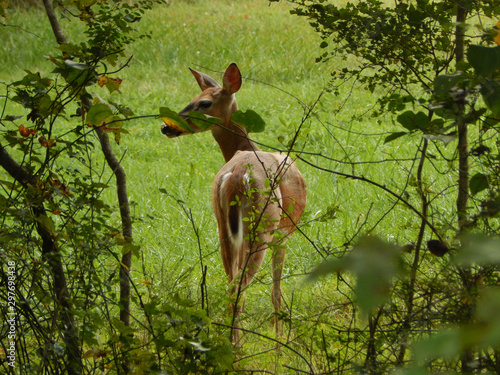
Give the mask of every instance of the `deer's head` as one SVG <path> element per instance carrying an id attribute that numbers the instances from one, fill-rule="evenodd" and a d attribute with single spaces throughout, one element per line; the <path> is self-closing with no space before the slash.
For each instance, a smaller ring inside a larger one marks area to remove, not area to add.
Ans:
<path id="1" fill-rule="evenodd" d="M 190 68 L 191 73 L 194 75 L 202 92 L 201 94 L 192 99 L 191 103 L 179 112 L 179 116 L 187 120 L 194 133 L 210 129 L 210 127 L 202 129 L 195 124 L 190 120 L 189 114 L 194 111 L 200 112 L 206 115 L 218 118 L 222 120 L 221 126 L 228 126 L 231 122 L 231 116 L 238 108 L 234 94 L 240 89 L 242 81 L 240 70 L 236 64 L 232 63 L 226 70 L 223 76 L 223 83 L 222 87 L 211 77 L 203 73 L 194 70 Z M 166 123 L 161 127 L 161 132 L 171 138 L 186 134 L 191 134 L 192 132 L 181 128 L 172 123 Z"/>

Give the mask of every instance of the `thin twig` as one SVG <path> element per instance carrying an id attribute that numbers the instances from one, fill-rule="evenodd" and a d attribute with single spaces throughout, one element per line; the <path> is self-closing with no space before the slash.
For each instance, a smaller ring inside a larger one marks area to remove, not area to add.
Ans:
<path id="1" fill-rule="evenodd" d="M 366 182 L 379 188 L 396 198 L 403 203 L 425 221 L 426 224 L 439 239 L 442 240 L 441 236 L 437 229 L 424 217 L 421 212 L 416 209 L 413 205 L 403 198 L 403 194 L 399 195 L 391 190 L 385 186 L 361 176 L 352 175 L 344 173 L 321 167 L 311 162 L 306 160 L 300 156 L 297 156 L 298 159 L 311 166 L 319 170 L 341 176 L 343 177 L 361 181 Z"/>

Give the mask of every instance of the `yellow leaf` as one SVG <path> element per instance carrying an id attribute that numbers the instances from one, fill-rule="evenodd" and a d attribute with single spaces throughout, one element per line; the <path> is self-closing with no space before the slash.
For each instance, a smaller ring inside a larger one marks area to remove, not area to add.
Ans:
<path id="1" fill-rule="evenodd" d="M 166 117 L 163 117 L 161 118 L 165 124 L 171 127 L 173 127 L 178 128 L 177 124 L 172 120 L 171 119 Z"/>
<path id="2" fill-rule="evenodd" d="M 170 118 L 164 117 L 160 117 L 170 130 L 174 129 L 178 131 L 180 133 L 184 133 L 185 131 L 182 126 L 180 126 L 177 122 Z"/>
<path id="3" fill-rule="evenodd" d="M 494 42 L 495 40 L 496 44 L 500 46 L 500 22 L 499 20 L 496 24 L 496 27 L 498 30 L 497 34 L 494 38 Z"/>
<path id="4" fill-rule="evenodd" d="M 40 136 L 38 140 L 42 146 L 42 147 L 49 148 L 54 147 L 56 144 L 56 140 L 54 139 L 49 139 L 47 140 L 44 136 Z"/>
<path id="5" fill-rule="evenodd" d="M 114 91 L 115 91 L 119 90 L 120 84 L 121 86 L 122 79 L 109 77 L 105 75 L 100 75 L 97 84 L 101 87 L 106 86 L 108 89 L 110 93 Z"/>
<path id="6" fill-rule="evenodd" d="M 128 271 L 129 271 L 129 267 L 127 267 L 124 263 L 120 262 L 119 263 L 122 267 Z"/>
<path id="7" fill-rule="evenodd" d="M 107 83 L 107 77 L 104 75 L 100 75 L 97 83 L 98 83 L 99 86 L 102 87 Z"/>

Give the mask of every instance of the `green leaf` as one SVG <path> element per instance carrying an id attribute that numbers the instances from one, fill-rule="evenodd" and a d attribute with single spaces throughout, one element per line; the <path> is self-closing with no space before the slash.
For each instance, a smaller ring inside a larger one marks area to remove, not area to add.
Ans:
<path id="1" fill-rule="evenodd" d="M 13 84 L 14 86 L 18 86 L 37 87 L 35 88 L 41 89 L 48 88 L 52 83 L 51 79 L 46 78 L 42 78 L 39 73 L 33 73 L 28 70 L 24 70 L 27 74 L 19 81 L 14 82 Z"/>
<path id="2" fill-rule="evenodd" d="M 78 70 L 82 70 L 82 71 L 90 68 L 88 65 L 76 62 L 68 59 L 64 61 L 65 65 Z"/>
<path id="3" fill-rule="evenodd" d="M 0 119 L 0 120 L 7 121 L 14 121 L 23 117 L 22 115 L 20 116 L 10 115 L 5 116 L 4 118 Z"/>
<path id="4" fill-rule="evenodd" d="M 41 215 L 37 220 L 45 229 L 49 231 L 49 233 L 53 235 L 55 232 L 55 225 L 52 219 L 46 215 Z"/>
<path id="5" fill-rule="evenodd" d="M 469 186 L 472 195 L 475 195 L 489 187 L 489 180 L 488 176 L 481 173 L 477 173 L 470 179 Z"/>
<path id="6" fill-rule="evenodd" d="M 500 307 L 500 291 L 498 287 L 490 287 L 482 290 L 477 305 L 475 316 L 481 327 L 473 327 L 476 328 L 473 333 L 477 342 L 483 347 L 500 347 L 500 315 L 498 314 Z M 483 327 L 487 327 L 487 329 L 480 330 Z"/>
<path id="7" fill-rule="evenodd" d="M 361 239 L 351 252 L 342 259 L 338 259 L 322 263 L 311 272 L 308 280 L 314 280 L 321 276 L 333 273 L 347 271 L 351 272 L 356 275 L 357 281 L 355 291 L 360 309 L 364 312 L 368 314 L 387 300 L 392 282 L 393 278 L 399 275 L 402 270 L 402 263 L 400 258 L 401 250 L 399 247 L 386 243 L 378 238 L 368 236 Z"/>
<path id="8" fill-rule="evenodd" d="M 344 266 L 344 262 L 340 259 L 336 259 L 334 260 L 328 260 L 320 264 L 313 269 L 310 273 L 308 277 L 308 281 L 316 281 L 318 278 L 346 270 Z"/>
<path id="9" fill-rule="evenodd" d="M 417 130 L 421 130 L 426 129 L 429 125 L 429 118 L 425 113 L 421 112 L 415 113 L 412 111 L 406 111 L 397 117 L 397 121 L 405 128 L 411 131 Z"/>
<path id="10" fill-rule="evenodd" d="M 407 132 L 396 132 L 392 133 L 384 139 L 384 144 L 388 143 L 405 135 L 409 133 Z"/>
<path id="11" fill-rule="evenodd" d="M 453 328 L 455 329 L 444 330 L 436 334 L 430 338 L 422 341 L 414 345 L 413 351 L 416 363 L 437 358 L 443 358 L 450 359 L 456 357 L 463 349 L 463 341 L 461 332 L 459 328 Z"/>
<path id="12" fill-rule="evenodd" d="M 189 117 L 190 119 L 193 123 L 195 125 L 204 131 L 205 130 L 216 124 L 218 124 L 222 122 L 222 120 L 218 118 L 206 115 L 198 111 L 193 111 L 189 113 Z"/>
<path id="13" fill-rule="evenodd" d="M 67 83 L 74 87 L 82 85 L 87 85 L 85 86 L 94 85 L 97 81 L 97 76 L 95 70 L 88 66 L 84 64 L 78 63 L 71 60 L 65 60 L 64 64 L 59 65 L 55 68 L 53 72 L 60 74 L 65 79 Z"/>
<path id="14" fill-rule="evenodd" d="M 484 77 L 488 77 L 492 75 L 497 69 L 500 69 L 500 46 L 493 47 L 489 47 L 476 45 L 471 45 L 467 52 L 467 57 L 469 62 L 472 66 L 478 75 Z"/>
<path id="15" fill-rule="evenodd" d="M 449 143 L 457 138 L 457 135 L 455 134 L 441 135 L 432 135 L 426 134 L 425 133 L 424 138 L 430 141 L 440 141 L 444 143 L 446 145 L 450 144 Z"/>
<path id="16" fill-rule="evenodd" d="M 159 112 L 159 117 L 161 117 L 164 122 L 169 126 L 180 129 L 186 130 L 190 132 L 194 132 L 194 131 L 189 125 L 187 121 L 182 118 L 174 111 L 173 111 L 166 107 L 160 107 Z"/>
<path id="17" fill-rule="evenodd" d="M 265 121 L 254 111 L 249 109 L 245 112 L 239 110 L 233 113 L 231 120 L 235 123 L 241 126 L 245 127 L 248 132 L 261 132 L 265 130 Z"/>
<path id="18" fill-rule="evenodd" d="M 109 103 L 116 108 L 117 111 L 125 117 L 127 118 L 133 116 L 134 114 L 134 113 L 130 108 L 115 102 L 111 101 L 108 100 Z"/>
<path id="19" fill-rule="evenodd" d="M 198 352 L 206 352 L 210 350 L 209 348 L 204 347 L 201 343 L 193 342 L 189 342 L 190 345 L 193 346 L 194 350 Z"/>
<path id="20" fill-rule="evenodd" d="M 122 133 L 127 134 L 129 132 L 125 129 L 123 129 L 123 123 L 122 118 L 118 116 L 114 116 L 112 121 L 109 123 L 110 124 L 102 129 L 106 131 L 107 132 L 112 132 L 114 133 L 115 141 L 118 145 L 120 142 Z"/>
<path id="21" fill-rule="evenodd" d="M 103 103 L 97 103 L 92 106 L 87 113 L 86 118 L 86 124 L 90 126 L 102 126 L 108 122 L 113 121 L 114 115 L 112 109 L 107 105 Z"/>
<path id="22" fill-rule="evenodd" d="M 120 86 L 122 81 L 121 79 L 117 79 L 109 77 L 108 78 L 106 81 L 105 85 L 109 92 L 110 93 L 114 92 L 115 91 L 119 91 Z"/>
<path id="23" fill-rule="evenodd" d="M 474 264 L 482 266 L 496 266 L 500 265 L 500 239 L 479 234 L 467 234 L 459 237 L 462 245 L 453 260 L 457 264 L 468 267 L 474 265 Z"/>
<path id="24" fill-rule="evenodd" d="M 135 244 L 131 243 L 125 243 L 122 249 L 122 255 L 127 253 L 130 252 L 136 257 L 138 257 L 140 253 L 140 249 L 141 249 L 140 245 Z"/>
<path id="25" fill-rule="evenodd" d="M 111 323 L 113 326 L 121 335 L 125 336 L 130 335 L 134 333 L 134 330 L 129 326 L 125 325 L 122 321 L 115 317 L 114 317 L 112 318 L 111 319 Z"/>
<path id="26" fill-rule="evenodd" d="M 490 287 L 482 290 L 479 298 L 475 315 L 478 320 L 482 322 L 494 322 L 498 326 L 500 323 L 500 317 L 499 313 L 500 309 L 500 291 L 498 287 Z M 500 341 L 500 337 L 498 337 L 496 342 Z"/>
<path id="27" fill-rule="evenodd" d="M 487 106 L 492 112 L 496 118 L 500 118 L 500 84 L 495 81 L 489 80 L 482 84 L 480 91 L 482 96 Z"/>
<path id="28" fill-rule="evenodd" d="M 449 98 L 450 96 L 449 92 L 452 89 L 459 86 L 459 84 L 463 79 L 463 72 L 458 72 L 453 74 L 446 74 L 437 76 L 434 80 L 434 93 L 440 98 Z"/>

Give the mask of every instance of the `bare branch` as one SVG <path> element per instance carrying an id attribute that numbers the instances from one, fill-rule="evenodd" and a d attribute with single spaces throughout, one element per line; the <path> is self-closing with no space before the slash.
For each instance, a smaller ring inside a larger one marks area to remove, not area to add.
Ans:
<path id="1" fill-rule="evenodd" d="M 424 217 L 422 213 L 406 200 L 404 199 L 402 193 L 401 196 L 389 189 L 385 186 L 361 176 L 352 175 L 332 170 L 318 166 L 313 163 L 306 160 L 300 156 L 297 156 L 298 159 L 311 166 L 319 170 L 330 173 L 338 175 L 343 177 L 366 182 L 379 188 L 396 198 L 403 203 L 420 217 L 431 230 L 435 234 L 439 240 L 442 240 L 441 236 L 435 227 Z"/>

